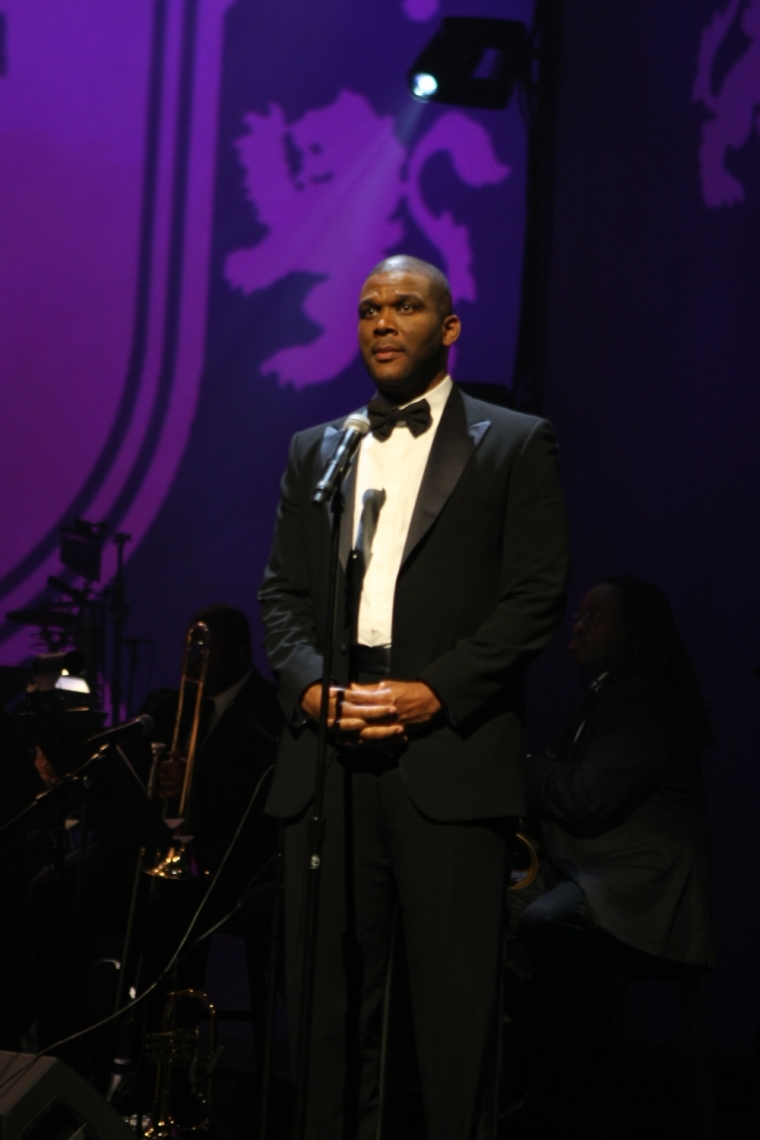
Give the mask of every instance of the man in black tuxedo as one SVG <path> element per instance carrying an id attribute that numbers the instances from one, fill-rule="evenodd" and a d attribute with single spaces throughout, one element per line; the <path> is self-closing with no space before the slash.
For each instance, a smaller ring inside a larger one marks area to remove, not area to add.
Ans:
<path id="1" fill-rule="evenodd" d="M 346 486 L 338 622 L 330 629 L 325 615 L 330 513 L 311 504 L 313 491 L 336 444 L 343 421 L 302 431 L 293 439 L 272 551 L 261 592 L 267 647 L 286 721 L 267 811 L 286 819 L 285 840 L 287 983 L 293 1057 L 299 997 L 301 925 L 307 854 L 307 809 L 313 794 L 324 645 L 333 637 L 336 651 L 331 702 L 332 736 L 325 792 L 326 837 L 323 852 L 308 1110 L 309 1136 L 374 1138 L 378 1111 L 378 1018 L 387 966 L 394 898 L 398 903 L 409 965 L 416 1042 L 430 1138 L 464 1140 L 478 1131 L 487 1071 L 504 895 L 505 834 L 524 806 L 522 677 L 526 666 L 547 642 L 561 618 L 566 567 L 565 526 L 552 431 L 546 422 L 470 399 L 447 376 L 448 350 L 461 333 L 445 277 L 433 265 L 399 255 L 377 265 L 363 286 L 359 307 L 359 342 L 365 365 L 380 394 L 368 407 L 374 430 L 364 438 Z"/>

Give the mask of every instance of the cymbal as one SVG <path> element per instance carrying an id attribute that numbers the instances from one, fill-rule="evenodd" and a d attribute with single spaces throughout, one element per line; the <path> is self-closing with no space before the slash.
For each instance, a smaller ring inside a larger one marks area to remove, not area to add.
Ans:
<path id="1" fill-rule="evenodd" d="M 36 626 L 42 628 L 56 627 L 61 628 L 71 628 L 78 627 L 82 622 L 80 615 L 62 611 L 40 607 L 36 609 L 25 609 L 7 612 L 5 616 L 8 620 L 17 624 Z"/>

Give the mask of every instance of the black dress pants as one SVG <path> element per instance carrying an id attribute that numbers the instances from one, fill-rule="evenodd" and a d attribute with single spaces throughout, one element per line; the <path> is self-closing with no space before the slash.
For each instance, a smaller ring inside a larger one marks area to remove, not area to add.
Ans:
<path id="1" fill-rule="evenodd" d="M 497 820 L 451 823 L 433 821 L 420 814 L 408 795 L 399 768 L 380 753 L 366 749 L 333 761 L 327 773 L 325 793 L 326 830 L 321 876 L 315 992 L 308 1100 L 308 1136 L 313 1140 L 376 1140 L 379 1111 L 379 1058 L 381 1007 L 388 962 L 394 904 L 398 902 L 408 961 L 416 1042 L 429 1140 L 468 1140 L 478 1133 L 495 1037 L 494 1010 L 505 882 L 505 821 Z M 286 824 L 284 847 L 287 994 L 292 1059 L 297 1058 L 297 1034 L 308 835 L 308 813 Z"/>

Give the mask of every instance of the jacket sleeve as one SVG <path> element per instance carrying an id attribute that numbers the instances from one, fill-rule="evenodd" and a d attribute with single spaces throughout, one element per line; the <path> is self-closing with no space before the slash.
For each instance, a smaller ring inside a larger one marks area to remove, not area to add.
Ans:
<path id="1" fill-rule="evenodd" d="M 663 702 L 645 686 L 624 682 L 611 691 L 582 734 L 574 756 L 554 758 L 552 753 L 531 760 L 529 767 L 529 799 L 532 808 L 540 817 L 555 820 L 573 835 L 598 835 L 621 823 L 652 794 L 665 768 L 673 759 L 675 746 L 674 729 Z"/>
<path id="2" fill-rule="evenodd" d="M 299 704 L 301 696 L 310 685 L 322 678 L 324 657 L 319 649 L 310 581 L 303 511 L 315 509 L 298 492 L 303 486 L 302 438 L 297 435 L 292 439 L 287 468 L 281 484 L 281 496 L 270 557 L 259 594 L 266 633 L 265 647 L 270 665 L 279 682 L 279 697 L 287 722 L 291 725 L 299 725 L 306 721 Z"/>
<path id="3" fill-rule="evenodd" d="M 550 424 L 539 420 L 522 444 L 511 473 L 502 535 L 499 598 L 496 608 L 471 636 L 461 639 L 454 648 L 425 668 L 419 676 L 438 694 L 453 722 L 459 724 L 497 696 L 546 644 L 562 620 L 567 569 L 567 527 L 557 467 L 557 447 Z"/>

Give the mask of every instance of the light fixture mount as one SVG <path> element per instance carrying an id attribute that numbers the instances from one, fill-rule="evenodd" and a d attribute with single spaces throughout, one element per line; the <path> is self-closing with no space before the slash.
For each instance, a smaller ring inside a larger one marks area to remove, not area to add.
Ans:
<path id="1" fill-rule="evenodd" d="M 407 75 L 410 91 L 417 100 L 467 107 L 502 109 L 507 107 L 517 83 L 528 83 L 530 78 L 530 47 L 526 26 L 518 21 L 473 17 L 448 17 L 443 20 L 440 29 L 415 60 Z"/>

